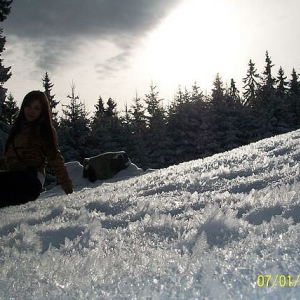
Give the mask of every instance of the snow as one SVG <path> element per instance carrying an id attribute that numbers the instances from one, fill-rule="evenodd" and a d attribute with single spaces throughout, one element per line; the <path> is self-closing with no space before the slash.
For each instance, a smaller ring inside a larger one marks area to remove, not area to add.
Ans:
<path id="1" fill-rule="evenodd" d="M 42 194 L 38 201 L 15 207 L 0 209 L 0 299 L 283 299 L 299 299 L 300 279 L 300 176 L 299 171 L 300 149 L 300 131 L 295 131 L 211 157 L 145 173 L 133 164 L 110 180 L 90 183 L 82 177 L 82 166 L 76 162 L 69 163 L 68 168 L 75 185 L 75 193 L 65 196 L 59 186 Z"/>

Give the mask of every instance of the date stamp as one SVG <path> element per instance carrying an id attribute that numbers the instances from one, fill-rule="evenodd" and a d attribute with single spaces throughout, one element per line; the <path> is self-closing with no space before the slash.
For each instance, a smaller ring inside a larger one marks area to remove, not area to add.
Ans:
<path id="1" fill-rule="evenodd" d="M 258 287 L 269 287 L 273 288 L 278 287 L 294 287 L 300 286 L 300 274 L 296 275 L 277 274 L 273 275 L 269 274 L 259 274 L 256 279 L 256 283 Z"/>

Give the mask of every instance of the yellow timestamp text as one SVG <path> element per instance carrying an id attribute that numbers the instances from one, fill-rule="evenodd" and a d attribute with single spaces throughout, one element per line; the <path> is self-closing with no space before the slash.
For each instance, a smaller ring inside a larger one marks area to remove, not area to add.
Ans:
<path id="1" fill-rule="evenodd" d="M 256 283 L 258 287 L 271 287 L 273 288 L 278 286 L 279 287 L 295 287 L 300 286 L 300 274 L 296 275 L 277 274 L 273 275 L 269 274 L 259 274 L 257 277 Z"/>

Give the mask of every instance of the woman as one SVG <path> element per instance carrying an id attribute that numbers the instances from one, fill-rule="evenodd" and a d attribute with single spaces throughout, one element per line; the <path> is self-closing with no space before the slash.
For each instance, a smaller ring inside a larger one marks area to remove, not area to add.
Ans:
<path id="1" fill-rule="evenodd" d="M 40 195 L 45 178 L 45 167 L 48 162 L 54 173 L 58 182 L 67 195 L 73 192 L 73 186 L 64 163 L 64 159 L 59 151 L 56 132 L 52 124 L 51 113 L 49 102 L 45 94 L 40 91 L 32 91 L 25 96 L 21 106 L 20 111 L 13 125 L 5 147 L 5 157 L 0 160 L 0 170 L 5 170 L 0 173 L 0 207 L 21 204 L 31 201 L 36 200 Z"/>

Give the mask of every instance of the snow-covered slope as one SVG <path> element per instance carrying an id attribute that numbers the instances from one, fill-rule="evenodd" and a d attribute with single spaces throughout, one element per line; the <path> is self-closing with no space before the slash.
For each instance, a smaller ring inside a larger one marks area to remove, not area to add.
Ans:
<path id="1" fill-rule="evenodd" d="M 76 192 L 70 196 L 63 195 L 59 187 L 45 193 L 36 201 L 20 206 L 0 209 L 0 299 L 7 299 L 283 299 L 299 299 L 300 279 L 300 193 L 299 161 L 300 157 L 300 130 L 207 158 L 145 173 L 133 164 L 110 181 L 91 183 L 81 177 L 82 166 L 75 162 L 67 165 L 74 182 Z"/>

